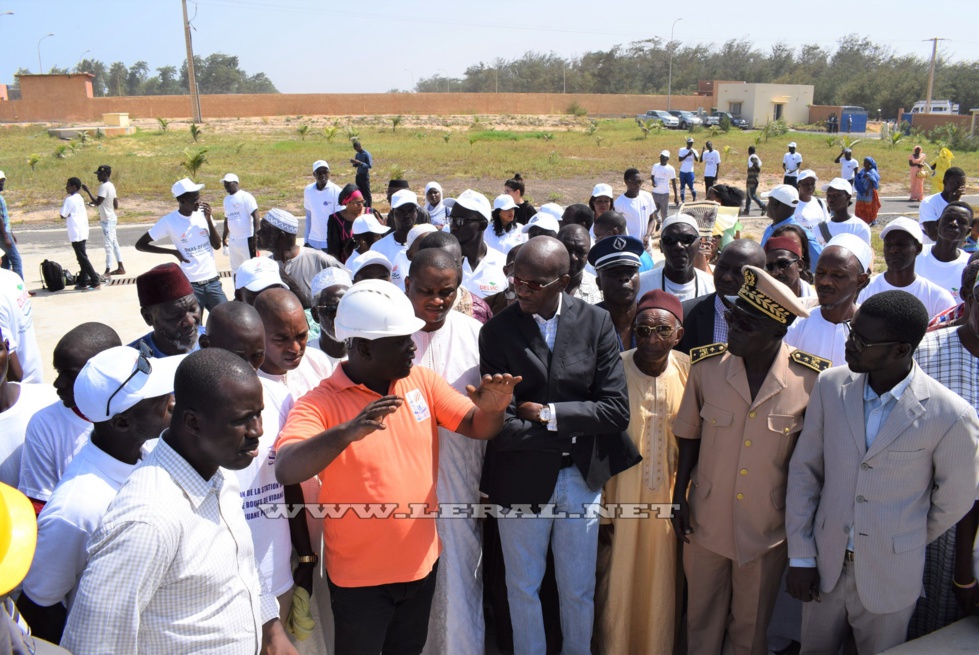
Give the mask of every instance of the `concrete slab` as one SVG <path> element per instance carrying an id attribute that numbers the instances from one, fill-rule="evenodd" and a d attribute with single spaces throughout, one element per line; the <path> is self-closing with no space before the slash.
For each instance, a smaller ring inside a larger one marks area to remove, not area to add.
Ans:
<path id="1" fill-rule="evenodd" d="M 78 266 L 66 236 L 62 248 L 55 245 L 32 245 L 22 240 L 20 251 L 24 259 L 24 273 L 28 289 L 37 293 L 32 299 L 35 329 L 44 364 L 44 378 L 46 382 L 53 382 L 55 375 L 51 360 L 53 350 L 58 341 L 66 332 L 80 324 L 91 321 L 103 322 L 115 329 L 125 345 L 150 330 L 140 315 L 134 277 L 159 264 L 177 260 L 175 258 L 137 252 L 134 247 L 121 247 L 127 274 L 124 279 L 114 279 L 97 291 L 76 291 L 70 287 L 58 292 L 49 292 L 41 288 L 40 263 L 45 259 L 54 260 L 72 272 L 77 272 Z M 104 270 L 104 249 L 90 247 L 87 254 L 98 272 Z M 230 271 L 230 261 L 220 251 L 216 256 L 219 271 Z M 222 278 L 222 286 L 229 299 L 233 297 L 234 289 L 231 276 Z M 99 229 L 96 223 L 93 232 Z"/>
<path id="2" fill-rule="evenodd" d="M 979 651 L 979 616 L 970 616 L 935 632 L 915 640 L 885 651 L 882 655 L 973 655 Z"/>

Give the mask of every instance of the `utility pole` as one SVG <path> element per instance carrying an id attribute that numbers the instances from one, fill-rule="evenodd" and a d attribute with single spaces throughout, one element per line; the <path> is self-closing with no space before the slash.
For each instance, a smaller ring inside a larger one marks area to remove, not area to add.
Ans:
<path id="1" fill-rule="evenodd" d="M 191 100 L 192 118 L 194 123 L 201 123 L 202 120 L 199 93 L 196 81 L 190 24 L 188 19 L 187 4 L 187 0 L 182 0 L 183 17 L 187 55 L 188 81 Z"/>
<path id="2" fill-rule="evenodd" d="M 932 54 L 928 78 L 927 87 L 926 104 L 924 113 L 929 114 L 931 113 L 931 104 L 933 92 L 933 85 L 937 54 L 937 46 L 939 41 L 948 40 L 940 37 L 934 37 L 924 41 L 932 41 L 933 45 L 933 49 Z"/>
<path id="3" fill-rule="evenodd" d="M 683 19 L 678 17 L 673 23 L 671 27 L 671 37 L 669 47 L 670 48 L 669 59 L 668 87 L 667 110 L 671 110 L 672 80 L 673 54 L 674 50 L 673 45 L 675 24 Z"/>

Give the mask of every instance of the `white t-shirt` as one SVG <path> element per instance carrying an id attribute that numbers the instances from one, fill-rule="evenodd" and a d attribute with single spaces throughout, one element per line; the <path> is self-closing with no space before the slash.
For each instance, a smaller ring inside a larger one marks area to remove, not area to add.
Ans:
<path id="1" fill-rule="evenodd" d="M 57 399 L 55 391 L 51 385 L 9 382 L 19 388 L 19 397 L 12 407 L 0 413 L 0 481 L 16 489 L 19 485 L 19 475 L 24 441 L 28 423 L 35 413 Z"/>
<path id="2" fill-rule="evenodd" d="M 33 308 L 29 293 L 23 280 L 17 274 L 5 269 L 0 269 L 0 328 L 4 339 L 8 340 L 11 352 L 16 352 L 23 371 L 23 382 L 32 383 L 43 383 L 43 368 L 41 352 L 38 345 L 33 320 Z"/>
<path id="3" fill-rule="evenodd" d="M 687 158 L 680 160 L 680 172 L 688 173 L 693 172 L 695 161 L 699 154 L 697 150 L 692 148 L 680 148 L 678 152 L 678 157 L 682 157 L 689 152 L 693 154 Z"/>
<path id="4" fill-rule="evenodd" d="M 860 167 L 860 163 L 855 159 L 848 160 L 845 158 L 840 159 L 841 169 L 840 177 L 848 181 L 853 181 L 856 170 Z"/>
<path id="5" fill-rule="evenodd" d="M 407 257 L 405 253 L 407 246 L 396 242 L 393 231 L 377 241 L 371 246 L 371 250 L 376 251 L 384 255 L 392 264 L 392 271 L 391 276 L 392 282 L 404 291 L 404 278 L 408 275 Z M 348 260 L 347 265 L 349 270 L 352 261 Z M 398 267 L 396 272 L 394 267 Z"/>
<path id="6" fill-rule="evenodd" d="M 112 181 L 107 181 L 100 184 L 96 196 L 104 199 L 98 206 L 100 217 L 100 221 L 104 223 L 117 221 L 114 205 L 116 198 L 116 190 Z"/>
<path id="7" fill-rule="evenodd" d="M 484 233 L 484 242 L 490 248 L 506 254 L 514 247 L 528 241 L 528 235 L 522 232 L 519 225 L 517 225 L 501 236 L 496 236 L 493 225 L 491 221 Z"/>
<path id="8" fill-rule="evenodd" d="M 136 465 L 130 465 L 115 459 L 91 443 L 87 443 L 65 471 L 64 477 L 38 517 L 38 539 L 33 564 L 24 580 L 24 590 L 30 598 L 42 606 L 50 606 L 65 601 L 70 609 L 78 583 L 88 561 L 87 544 L 92 534 L 99 525 L 110 504 Z"/>
<path id="9" fill-rule="evenodd" d="M 695 278 L 688 283 L 682 285 L 674 283 L 664 276 L 665 267 L 661 266 L 651 270 L 640 273 L 640 289 L 636 297 L 640 298 L 646 293 L 655 289 L 662 289 L 674 294 L 681 302 L 713 293 L 715 290 L 712 275 L 698 269 L 694 269 Z"/>
<path id="10" fill-rule="evenodd" d="M 719 164 L 721 163 L 721 158 L 719 152 L 715 150 L 705 150 L 702 156 L 702 160 L 705 164 L 704 175 L 706 177 L 716 177 Z"/>
<path id="11" fill-rule="evenodd" d="M 932 317 L 958 304 L 950 292 L 919 274 L 910 285 L 903 287 L 896 287 L 886 281 L 883 273 L 872 278 L 868 286 L 861 291 L 858 297 L 858 302 L 862 304 L 870 297 L 878 293 L 895 290 L 907 292 L 920 300 Z"/>
<path id="12" fill-rule="evenodd" d="M 482 299 L 506 289 L 508 285 L 505 273 L 503 271 L 506 261 L 506 255 L 488 247 L 486 253 L 474 271 L 470 266 L 469 260 L 463 256 L 463 277 L 462 286 L 468 289 L 473 294 Z"/>
<path id="13" fill-rule="evenodd" d="M 218 276 L 213 249 L 210 242 L 208 224 L 202 211 L 194 211 L 189 218 L 175 211 L 160 219 L 148 232 L 153 242 L 168 236 L 177 249 L 188 259 L 189 263 L 179 263 L 190 282 L 201 282 Z"/>
<path id="14" fill-rule="evenodd" d="M 927 222 L 937 222 L 948 203 L 940 193 L 924 197 L 919 206 L 919 224 Z M 927 234 L 923 234 L 923 245 L 931 245 L 935 243 Z"/>
<path id="15" fill-rule="evenodd" d="M 626 235 L 635 237 L 641 240 L 645 237 L 648 227 L 650 217 L 656 210 L 652 196 L 648 191 L 640 190 L 636 198 L 629 198 L 624 194 L 620 195 L 614 202 L 614 210 L 625 215 L 627 226 Z"/>
<path id="16" fill-rule="evenodd" d="M 815 231 L 818 224 L 829 220 L 829 214 L 824 201 L 814 196 L 809 202 L 800 201 L 795 210 L 793 217 L 798 223 L 811 231 Z"/>
<path id="17" fill-rule="evenodd" d="M 30 498 L 42 501 L 48 501 L 70 462 L 89 440 L 94 426 L 58 400 L 37 412 L 27 425 L 20 470 L 19 490 Z"/>
<path id="18" fill-rule="evenodd" d="M 827 321 L 822 317 L 821 308 L 817 307 L 811 310 L 808 318 L 797 318 L 788 328 L 784 342 L 805 352 L 830 360 L 833 366 L 846 365 L 845 358 L 845 344 L 850 329 L 843 323 L 835 324 Z"/>
<path id="19" fill-rule="evenodd" d="M 747 164 L 748 168 L 752 168 L 752 167 L 756 166 L 760 169 L 762 166 L 762 160 L 755 154 L 748 156 Z"/>
<path id="20" fill-rule="evenodd" d="M 652 193 L 657 194 L 670 194 L 670 181 L 676 179 L 676 172 L 673 166 L 668 164 L 667 165 L 655 164 L 652 169 L 651 174 L 653 181 L 653 186 Z"/>
<path id="21" fill-rule="evenodd" d="M 322 190 L 317 189 L 315 182 L 304 188 L 304 209 L 310 213 L 310 223 L 308 235 L 308 241 L 327 243 L 327 229 L 329 217 L 342 208 L 336 203 L 341 188 L 329 180 Z"/>
<path id="22" fill-rule="evenodd" d="M 845 232 L 854 234 L 861 238 L 869 244 L 871 243 L 871 231 L 869 227 L 862 219 L 856 217 L 852 217 L 845 222 L 835 222 L 829 219 L 825 223 L 832 237 Z M 824 245 L 828 242 L 824 237 L 822 228 L 817 226 L 812 230 L 820 244 Z"/>
<path id="23" fill-rule="evenodd" d="M 65 198 L 61 210 L 60 215 L 66 219 L 66 223 L 69 241 L 73 243 L 87 240 L 89 236 L 89 230 L 88 217 L 85 202 L 79 194 L 75 193 Z"/>
<path id="24" fill-rule="evenodd" d="M 410 270 L 410 261 L 407 256 L 407 249 L 403 249 L 397 253 L 392 264 L 391 277 L 392 283 L 396 285 L 403 291 L 405 291 L 405 278 L 407 278 Z"/>
<path id="25" fill-rule="evenodd" d="M 967 266 L 970 254 L 959 249 L 959 256 L 951 262 L 942 262 L 933 257 L 933 249 L 918 255 L 915 262 L 915 271 L 917 275 L 926 278 L 951 294 L 956 305 L 962 301 L 959 293 L 961 282 L 962 271 Z"/>
<path id="26" fill-rule="evenodd" d="M 240 189 L 234 194 L 225 195 L 223 203 L 230 238 L 246 238 L 254 236 L 254 222 L 252 213 L 258 209 L 255 198 L 249 193 Z"/>
<path id="27" fill-rule="evenodd" d="M 791 153 L 787 152 L 783 157 L 783 163 L 786 168 L 785 176 L 794 177 L 798 176 L 799 169 L 803 160 L 801 155 L 799 152 Z"/>

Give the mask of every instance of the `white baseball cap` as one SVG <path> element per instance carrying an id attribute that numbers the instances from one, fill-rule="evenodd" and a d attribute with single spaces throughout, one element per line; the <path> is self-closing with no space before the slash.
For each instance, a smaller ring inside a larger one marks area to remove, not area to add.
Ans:
<path id="1" fill-rule="evenodd" d="M 328 162 L 324 160 L 318 160 L 313 163 L 312 168 L 314 174 L 319 168 L 324 167 L 328 170 L 330 169 Z"/>
<path id="2" fill-rule="evenodd" d="M 364 280 L 351 286 L 340 300 L 335 321 L 335 331 L 338 339 L 360 338 L 371 340 L 390 337 L 411 335 L 425 327 L 425 321 L 416 317 L 411 302 L 399 288 L 390 282 L 379 280 Z M 365 253 L 358 258 L 358 262 L 369 254 Z"/>
<path id="3" fill-rule="evenodd" d="M 529 233 L 530 229 L 534 227 L 557 233 L 560 229 L 558 219 L 549 213 L 541 211 L 531 217 L 527 223 L 521 229 L 521 233 Z"/>
<path id="4" fill-rule="evenodd" d="M 439 231 L 439 228 L 429 223 L 425 223 L 421 224 L 417 224 L 410 229 L 406 237 L 405 244 L 406 248 L 410 248 L 414 241 L 423 235 Z"/>
<path id="5" fill-rule="evenodd" d="M 769 192 L 762 194 L 764 199 L 772 198 L 782 203 L 793 207 L 798 205 L 799 201 L 799 197 L 797 189 L 791 185 L 783 184 L 775 187 Z"/>
<path id="6" fill-rule="evenodd" d="M 501 194 L 494 199 L 493 210 L 499 210 L 503 211 L 516 209 L 518 206 L 509 194 Z"/>
<path id="7" fill-rule="evenodd" d="M 357 235 L 364 234 L 370 232 L 376 234 L 387 234 L 389 228 L 381 224 L 373 214 L 363 214 L 359 216 L 354 220 L 352 228 L 352 234 Z"/>
<path id="8" fill-rule="evenodd" d="M 158 359 L 145 357 L 138 349 L 127 346 L 117 346 L 101 352 L 90 359 L 80 371 L 74 383 L 74 398 L 77 409 L 92 423 L 104 422 L 131 408 L 143 400 L 173 393 L 174 373 L 185 356 L 174 356 Z"/>
<path id="9" fill-rule="evenodd" d="M 229 182 L 240 182 L 240 181 L 237 175 L 232 173 L 228 173 L 220 180 L 222 183 Z"/>
<path id="10" fill-rule="evenodd" d="M 490 204 L 485 195 L 470 189 L 467 189 L 455 199 L 456 203 L 465 208 L 472 211 L 476 211 L 489 221 L 492 218 Z"/>
<path id="11" fill-rule="evenodd" d="M 669 150 L 662 150 L 660 154 L 661 158 L 662 157 L 670 158 L 671 154 Z"/>
<path id="12" fill-rule="evenodd" d="M 206 186 L 203 184 L 197 184 L 188 178 L 183 178 L 177 181 L 171 188 L 172 195 L 177 198 L 186 193 L 199 191 Z"/>
<path id="13" fill-rule="evenodd" d="M 794 148 L 798 146 L 797 145 L 795 141 L 788 143 L 788 147 L 790 148 Z"/>
<path id="14" fill-rule="evenodd" d="M 853 195 L 853 189 L 850 183 L 842 178 L 837 177 L 827 184 L 823 185 L 822 190 L 826 192 L 831 189 L 842 191 L 851 196 Z"/>
<path id="15" fill-rule="evenodd" d="M 253 292 L 258 292 L 276 285 L 286 287 L 281 277 L 278 263 L 268 257 L 257 257 L 245 261 L 239 267 L 235 274 L 235 289 L 245 288 Z"/>
<path id="16" fill-rule="evenodd" d="M 340 285 L 348 287 L 353 285 L 351 276 L 346 269 L 338 267 L 329 267 L 320 271 L 311 281 L 311 290 L 312 298 L 315 300 L 318 295 L 330 287 Z"/>
<path id="17" fill-rule="evenodd" d="M 539 208 L 538 213 L 541 213 L 549 215 L 555 218 L 559 223 L 562 219 L 564 211 L 563 207 L 556 203 L 546 203 Z"/>
<path id="18" fill-rule="evenodd" d="M 6 179 L 6 177 L 3 171 L 0 171 L 0 179 Z"/>
<path id="19" fill-rule="evenodd" d="M 896 231 L 904 231 L 913 237 L 919 244 L 923 244 L 923 232 L 918 222 L 907 217 L 901 216 L 893 220 L 884 227 L 880 234 L 882 240 L 890 233 Z"/>
<path id="20" fill-rule="evenodd" d="M 410 203 L 413 204 L 418 205 L 418 199 L 415 193 L 408 189 L 402 189 L 392 195 L 391 204 L 391 208 L 394 209 Z"/>
<path id="21" fill-rule="evenodd" d="M 811 169 L 806 169 L 801 171 L 800 171 L 797 177 L 797 182 L 801 182 L 806 179 L 813 178 L 818 182 L 818 177 L 815 171 Z"/>
<path id="22" fill-rule="evenodd" d="M 389 272 L 393 270 L 393 265 L 387 257 L 378 251 L 370 250 L 358 256 L 350 266 L 349 269 L 352 279 L 362 269 L 367 266 L 377 264 L 384 266 Z"/>
<path id="23" fill-rule="evenodd" d="M 607 197 L 611 199 L 613 198 L 613 191 L 611 185 L 604 183 L 599 183 L 594 186 L 592 192 L 592 197 Z"/>

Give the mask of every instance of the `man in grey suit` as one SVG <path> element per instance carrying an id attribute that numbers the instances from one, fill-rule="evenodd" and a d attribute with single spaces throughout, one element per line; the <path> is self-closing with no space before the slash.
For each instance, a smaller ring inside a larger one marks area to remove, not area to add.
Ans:
<path id="1" fill-rule="evenodd" d="M 926 545 L 952 526 L 971 508 L 976 493 L 979 426 L 975 409 L 923 372 L 911 357 L 926 330 L 929 315 L 920 301 L 903 291 L 888 291 L 869 298 L 854 315 L 845 351 L 847 367 L 834 367 L 821 374 L 812 393 L 803 429 L 789 467 L 786 519 L 790 567 L 787 579 L 789 593 L 804 602 L 801 653 L 835 655 L 851 627 L 859 654 L 878 653 L 904 642 L 908 623 L 921 591 Z"/>

